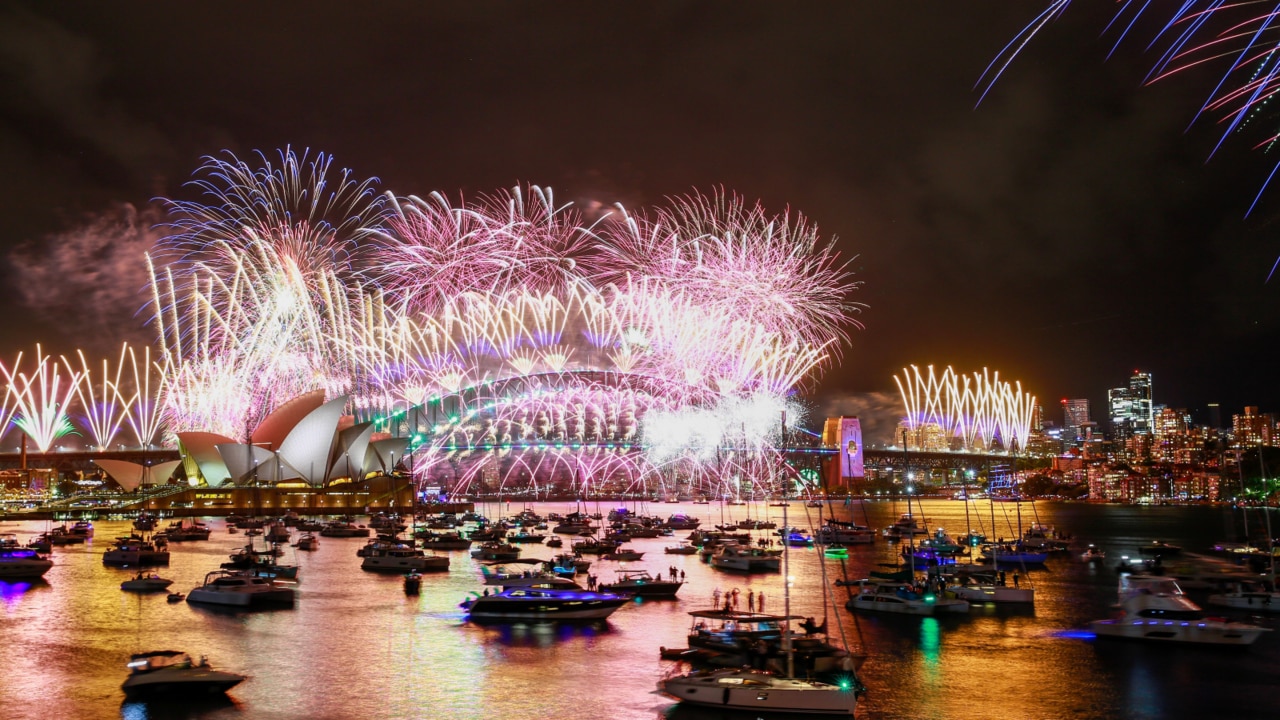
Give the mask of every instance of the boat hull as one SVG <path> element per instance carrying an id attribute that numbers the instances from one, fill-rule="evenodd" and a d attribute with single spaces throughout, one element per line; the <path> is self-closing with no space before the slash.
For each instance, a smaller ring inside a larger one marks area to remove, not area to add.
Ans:
<path id="1" fill-rule="evenodd" d="M 220 671 L 191 668 L 179 673 L 161 670 L 143 675 L 131 677 L 121 686 L 127 699 L 136 699 L 170 697 L 189 697 L 193 695 L 222 695 L 244 680 L 244 676 Z"/>
<path id="2" fill-rule="evenodd" d="M 781 678 L 763 673 L 755 673 L 739 670 L 728 670 L 704 674 L 696 673 L 669 678 L 659 683 L 659 689 L 665 694 L 683 703 L 695 705 L 752 711 L 806 715 L 830 715 L 853 716 L 856 703 L 856 693 L 852 690 L 824 684 Z"/>
<path id="3" fill-rule="evenodd" d="M 958 598 L 971 603 L 1020 604 L 1034 604 L 1034 590 L 1030 588 L 1020 588 L 1003 586 L 981 585 L 971 585 L 969 586 L 953 586 L 948 589 Z"/>
<path id="4" fill-rule="evenodd" d="M 402 574 L 411 570 L 422 572 L 447 571 L 449 567 L 449 559 L 445 557 L 365 557 L 361 566 L 363 570 L 377 572 L 394 572 Z"/>
<path id="5" fill-rule="evenodd" d="M 864 611 L 923 616 L 933 616 L 936 609 L 935 603 L 897 599 L 880 595 L 858 595 L 849 600 L 847 604 L 848 609 Z"/>
<path id="6" fill-rule="evenodd" d="M 52 566 L 53 562 L 46 560 L 18 563 L 0 563 L 0 580 L 41 578 Z"/>
<path id="7" fill-rule="evenodd" d="M 1164 642 L 1222 645 L 1251 645 L 1268 629 L 1259 627 L 1234 623 L 1205 620 L 1194 621 L 1158 620 L 1139 620 L 1101 620 L 1090 622 L 1090 627 L 1098 637 Z"/>
<path id="8" fill-rule="evenodd" d="M 1248 610 L 1256 612 L 1275 613 L 1280 613 L 1280 593 L 1254 592 L 1242 592 L 1238 593 L 1212 594 L 1208 598 L 1208 604 L 1220 607 Z"/>
<path id="9" fill-rule="evenodd" d="M 294 592 L 290 589 L 285 589 L 252 593 L 208 591 L 201 588 L 195 588 L 189 592 L 186 599 L 188 603 L 242 608 L 257 607 L 288 607 L 294 604 Z"/>

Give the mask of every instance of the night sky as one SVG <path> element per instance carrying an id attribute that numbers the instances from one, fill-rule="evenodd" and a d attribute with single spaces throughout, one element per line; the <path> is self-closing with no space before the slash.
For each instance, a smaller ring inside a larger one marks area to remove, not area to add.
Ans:
<path id="1" fill-rule="evenodd" d="M 399 194 L 474 195 L 527 182 L 552 187 L 559 198 L 586 205 L 660 205 L 665 197 L 725 187 L 780 213 L 789 207 L 812 220 L 854 260 L 865 327 L 811 392 L 816 412 L 870 413 L 894 403 L 892 375 L 907 364 L 997 369 L 1041 397 L 1052 420 L 1062 397 L 1089 397 L 1100 420 L 1106 388 L 1123 385 L 1134 368 L 1154 373 L 1155 402 L 1189 409 L 1203 423 L 1205 403 L 1220 402 L 1226 418 L 1248 403 L 1280 411 L 1269 352 L 1280 345 L 1280 278 L 1265 282 L 1279 251 L 1280 185 L 1246 218 L 1249 203 L 1278 158 L 1250 148 L 1275 127 L 1232 138 L 1209 160 L 1219 135 L 1210 119 L 1191 122 L 1221 72 L 1208 70 L 1142 88 L 1152 57 L 1131 41 L 1106 61 L 1111 2 L 1080 2 L 1030 44 L 979 108 L 974 84 L 997 53 L 1042 6 L 1035 1 L 530 3 L 454 2 L 165 3 L 5 3 L 0 9 L 0 246 L 6 275 L 0 299 L 0 351 L 7 360 L 39 341 L 57 352 L 83 347 L 111 354 L 122 339 L 146 340 L 135 316 L 146 279 L 141 254 L 156 237 L 154 197 L 196 198 L 183 184 L 207 154 L 312 148 Z"/>

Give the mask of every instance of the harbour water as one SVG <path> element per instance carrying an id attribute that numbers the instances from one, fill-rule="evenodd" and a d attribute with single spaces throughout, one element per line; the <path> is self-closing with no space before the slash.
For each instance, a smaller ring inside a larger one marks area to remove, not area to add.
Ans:
<path id="1" fill-rule="evenodd" d="M 783 612 L 783 575 L 730 575 L 711 568 L 695 557 L 663 554 L 676 538 L 638 539 L 629 545 L 646 553 L 643 560 L 624 564 L 597 560 L 590 571 L 607 582 L 618 568 L 685 571 L 687 582 L 675 601 L 635 601 L 601 623 L 563 626 L 530 624 L 483 626 L 468 623 L 458 603 L 481 588 L 478 565 L 466 551 L 452 552 L 450 571 L 426 576 L 420 597 L 405 596 L 398 576 L 362 572 L 356 552 L 364 539 L 322 538 L 315 553 L 288 553 L 284 561 L 300 564 L 297 605 L 292 609 L 231 613 L 166 602 L 165 594 L 137 595 L 118 589 L 132 570 L 105 568 L 100 558 L 112 538 L 129 534 L 129 522 L 103 520 L 90 544 L 55 549 L 55 565 L 42 583 L 0 583 L 0 643 L 6 659 L 0 677 L 0 713 L 6 718 L 249 718 L 523 720 L 529 718 L 730 718 L 733 714 L 680 707 L 654 692 L 655 682 L 675 665 L 659 659 L 659 647 L 683 647 L 691 610 L 709 608 L 714 590 L 764 593 L 766 612 Z M 1115 600 L 1117 559 L 1157 537 L 1195 552 L 1242 531 L 1240 511 L 1219 507 L 1147 507 L 1061 503 L 1020 504 L 929 500 L 914 509 L 933 526 L 959 533 L 981 517 L 985 533 L 1013 537 L 1018 510 L 1025 525 L 1037 520 L 1073 535 L 1080 548 L 1022 576 L 1036 588 L 1035 609 L 976 607 L 966 616 L 924 618 L 854 614 L 840 608 L 839 619 L 852 647 L 868 655 L 859 677 L 869 690 L 857 705 L 859 718 L 1207 718 L 1270 715 L 1276 706 L 1275 678 L 1280 677 L 1280 633 L 1269 633 L 1251 647 L 1223 649 L 1097 640 L 1086 631 L 1088 621 L 1108 616 Z M 215 667 L 249 675 L 225 703 L 193 705 L 125 704 L 120 688 L 129 654 L 166 648 L 207 656 Z M 878 538 L 874 545 L 850 548 L 844 568 L 810 548 L 790 552 L 793 614 L 823 617 L 822 575 L 860 577 L 892 560 L 896 547 Z M 176 581 L 172 589 L 187 592 L 246 540 L 211 518 L 212 540 L 171 544 L 172 562 L 157 572 Z M 639 512 L 664 516 L 679 511 L 702 517 L 704 527 L 750 516 L 782 521 L 780 507 L 641 503 Z M 837 516 L 882 527 L 907 510 L 905 503 L 872 502 L 836 509 Z M 1078 550 L 1091 541 L 1108 552 L 1104 567 L 1082 563 Z M 788 520 L 802 527 L 817 523 L 818 510 L 791 503 Z M 45 522 L 0 524 L 24 540 L 45 528 Z M 1278 629 L 1277 619 L 1213 610 L 1218 614 Z M 491 517 L 520 511 L 519 503 L 477 508 Z M 573 504 L 542 503 L 533 507 L 539 513 L 572 511 Z M 524 556 L 549 558 L 555 550 L 526 545 Z"/>

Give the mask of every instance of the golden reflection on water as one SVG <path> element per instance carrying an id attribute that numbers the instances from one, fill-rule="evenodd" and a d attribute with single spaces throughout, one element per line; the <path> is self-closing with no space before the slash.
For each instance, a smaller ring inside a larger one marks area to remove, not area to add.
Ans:
<path id="1" fill-rule="evenodd" d="M 662 548 L 687 534 L 630 543 L 646 557 L 628 568 L 686 571 L 687 582 L 677 601 L 643 601 L 624 606 L 605 623 L 582 625 L 478 625 L 467 622 L 457 603 L 480 587 L 478 568 L 465 551 L 451 553 L 450 571 L 425 578 L 422 596 L 405 597 L 397 577 L 362 573 L 355 550 L 365 541 L 323 538 L 319 550 L 285 557 L 301 566 L 298 604 L 293 609 L 248 613 L 211 612 L 153 595 L 124 594 L 118 586 L 132 571 L 102 567 L 101 554 L 112 537 L 128 533 L 128 522 L 101 522 L 94 544 L 55 550 L 55 566 L 44 583 L 0 585 L 0 638 L 8 659 L 0 690 L 4 718 L 337 718 L 371 719 L 420 717 L 497 720 L 559 716 L 594 718 L 721 717 L 691 709 L 674 710 L 671 701 L 652 693 L 656 682 L 672 665 L 658 659 L 658 647 L 682 647 L 690 624 L 688 610 L 705 608 L 735 588 L 767 594 L 769 611 L 783 612 L 782 574 L 732 575 L 713 570 L 694 556 L 665 555 Z M 851 643 L 869 654 L 861 678 L 871 691 L 859 704 L 858 718 L 988 718 L 1128 717 L 1157 706 L 1164 717 L 1196 717 L 1209 701 L 1221 709 L 1246 708 L 1260 696 L 1252 678 L 1280 674 L 1279 638 L 1265 638 L 1244 654 L 1215 655 L 1209 667 L 1193 653 L 1103 643 L 1062 635 L 1106 614 L 1115 594 L 1115 573 L 1062 558 L 1026 576 L 1038 593 L 1034 610 L 978 606 L 967 616 L 920 618 L 853 615 L 843 609 L 843 588 L 833 611 L 821 592 L 822 555 L 812 547 L 791 551 L 792 613 L 841 621 Z M 208 656 L 215 666 L 251 676 L 231 693 L 236 704 L 175 710 L 142 704 L 121 705 L 125 662 L 131 652 L 171 648 Z M 1216 536 L 1222 528 L 1217 515 L 1173 508 L 1154 511 L 1075 505 L 1044 505 L 1036 518 L 1101 543 L 1111 556 L 1154 536 L 1176 542 L 1194 531 Z M 214 520 L 211 541 L 171 545 L 173 563 L 159 572 L 185 593 L 246 540 Z M 826 563 L 828 578 L 861 577 L 891 561 L 898 547 L 879 540 L 873 546 L 850 548 L 847 560 Z M 924 516 L 958 534 L 965 528 L 965 502 L 925 501 Z M 705 525 L 720 523 L 721 507 L 650 505 L 647 512 L 701 514 Z M 871 502 L 866 509 L 875 526 L 889 524 L 905 507 Z M 986 516 L 986 531 L 1012 536 L 1004 508 Z M 619 564 L 597 560 L 590 573 L 609 580 Z M 24 536 L 44 530 L 45 522 L 4 528 Z M 526 554 L 547 559 L 554 551 L 540 546 L 526 549 Z M 791 524 L 806 525 L 806 515 L 792 505 Z M 725 508 L 726 520 L 744 516 L 745 508 Z M 568 504 L 538 507 L 540 512 L 572 510 Z M 1197 678 L 1217 672 L 1211 688 Z M 771 510 L 749 509 L 757 517 Z"/>

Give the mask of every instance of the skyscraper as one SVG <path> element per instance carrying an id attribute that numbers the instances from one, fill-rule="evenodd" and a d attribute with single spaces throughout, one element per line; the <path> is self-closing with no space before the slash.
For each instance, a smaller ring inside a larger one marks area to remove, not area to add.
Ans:
<path id="1" fill-rule="evenodd" d="M 1081 438 L 1081 427 L 1090 422 L 1089 399 L 1064 399 L 1061 401 L 1063 408 L 1064 418 L 1062 439 L 1064 443 L 1073 443 Z"/>
<path id="2" fill-rule="evenodd" d="M 1135 371 L 1127 387 L 1113 388 L 1108 391 L 1108 397 L 1112 435 L 1116 440 L 1125 440 L 1139 434 L 1150 435 L 1153 427 L 1152 388 L 1151 374 L 1143 372 Z"/>

